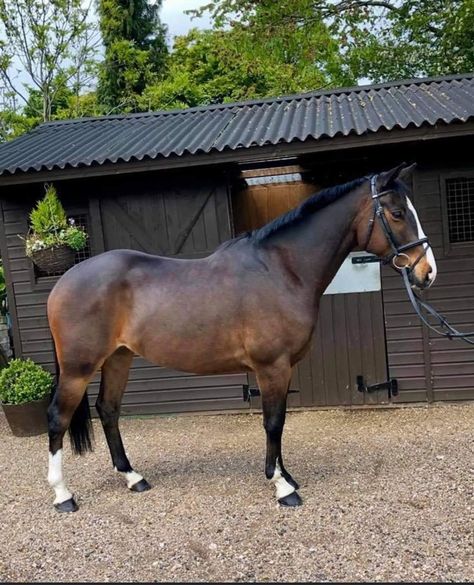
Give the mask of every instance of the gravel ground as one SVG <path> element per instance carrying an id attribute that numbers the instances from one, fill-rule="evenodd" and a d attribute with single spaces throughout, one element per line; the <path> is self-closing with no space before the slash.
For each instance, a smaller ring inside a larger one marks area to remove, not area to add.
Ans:
<path id="1" fill-rule="evenodd" d="M 14 438 L 0 415 L 0 581 L 462 581 L 474 581 L 474 488 L 474 404 L 467 405 L 370 411 L 326 411 L 289 413 L 284 440 L 287 467 L 300 482 L 304 506 L 297 509 L 280 509 L 263 474 L 264 439 L 260 415 L 165 417 L 122 420 L 124 441 L 133 464 L 155 487 L 146 494 L 129 493 L 122 478 L 112 471 L 102 432 L 95 421 L 97 444 L 95 452 L 81 459 L 73 458 L 66 447 L 65 475 L 81 509 L 76 514 L 58 514 L 52 507 L 53 494 L 46 484 L 47 449 L 46 437 Z"/>

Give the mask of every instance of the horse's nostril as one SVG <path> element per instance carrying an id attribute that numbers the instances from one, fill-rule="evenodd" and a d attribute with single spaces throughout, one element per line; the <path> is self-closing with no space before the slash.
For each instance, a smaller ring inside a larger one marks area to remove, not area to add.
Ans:
<path id="1" fill-rule="evenodd" d="M 428 272 L 428 274 L 431 274 L 433 271 L 433 269 L 430 265 Z"/>

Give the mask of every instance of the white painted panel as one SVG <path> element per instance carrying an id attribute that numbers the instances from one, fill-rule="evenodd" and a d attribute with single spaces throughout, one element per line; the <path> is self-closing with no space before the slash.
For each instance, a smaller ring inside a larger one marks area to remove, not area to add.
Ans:
<path id="1" fill-rule="evenodd" d="M 344 262 L 332 281 L 327 288 L 324 294 L 337 294 L 369 292 L 381 290 L 380 265 L 378 262 L 374 262 L 362 264 L 352 264 L 352 257 L 357 256 L 370 256 L 365 252 L 354 252 L 349 255 Z"/>

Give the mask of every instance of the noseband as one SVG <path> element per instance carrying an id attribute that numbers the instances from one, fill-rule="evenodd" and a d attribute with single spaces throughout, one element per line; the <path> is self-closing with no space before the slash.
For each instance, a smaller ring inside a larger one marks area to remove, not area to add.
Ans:
<path id="1" fill-rule="evenodd" d="M 407 269 L 412 271 L 425 254 L 428 247 L 423 247 L 423 250 L 413 264 L 405 252 L 412 248 L 428 243 L 428 238 L 426 237 L 417 240 L 400 246 L 397 243 L 390 225 L 385 215 L 383 207 L 380 201 L 380 198 L 390 193 L 390 189 L 378 193 L 376 184 L 378 175 L 374 175 L 370 177 L 371 196 L 373 203 L 373 214 L 369 222 L 367 240 L 364 249 L 367 249 L 371 238 L 376 218 L 380 221 L 384 233 L 391 247 L 392 253 L 386 256 L 382 259 L 382 263 L 386 264 L 390 262 L 398 270 Z M 404 262 L 399 264 L 400 259 Z"/>

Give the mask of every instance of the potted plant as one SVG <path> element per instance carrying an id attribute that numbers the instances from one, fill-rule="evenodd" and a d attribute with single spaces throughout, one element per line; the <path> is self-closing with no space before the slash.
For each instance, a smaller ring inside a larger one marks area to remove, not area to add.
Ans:
<path id="1" fill-rule="evenodd" d="M 0 371 L 0 400 L 8 423 L 12 432 L 16 436 L 30 436 L 37 435 L 47 432 L 47 411 L 53 386 L 53 375 L 29 358 L 25 360 L 19 359 L 12 359 L 7 366 Z"/>
<path id="2" fill-rule="evenodd" d="M 73 219 L 67 220 L 66 214 L 53 185 L 46 185 L 46 192 L 44 198 L 40 200 L 30 214 L 31 229 L 25 240 L 26 253 L 39 268 L 43 272 L 47 274 L 57 274 L 65 271 L 74 264 L 76 252 L 84 248 L 87 241 L 87 235 L 82 227 L 76 226 Z"/>

